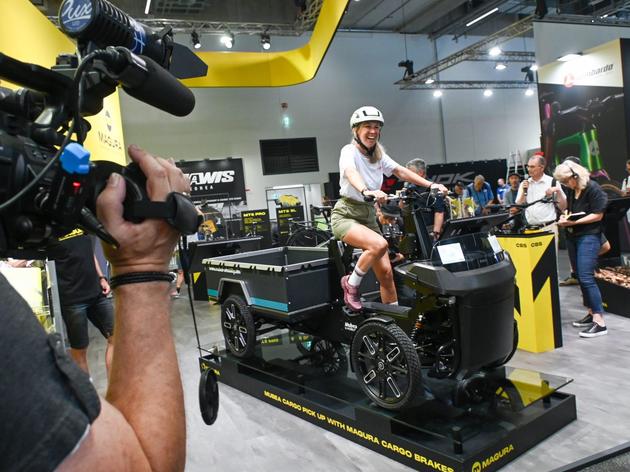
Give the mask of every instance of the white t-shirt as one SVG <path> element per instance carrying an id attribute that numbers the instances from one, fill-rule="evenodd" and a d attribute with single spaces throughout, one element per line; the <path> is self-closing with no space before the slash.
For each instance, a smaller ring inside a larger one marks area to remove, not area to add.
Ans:
<path id="1" fill-rule="evenodd" d="M 547 224 L 556 220 L 557 216 L 555 207 L 552 202 L 546 203 L 541 202 L 526 208 L 525 215 L 527 223 L 533 225 Z M 526 202 L 529 203 L 539 200 L 545 196 L 545 192 L 552 186 L 553 178 L 545 173 L 539 181 L 534 181 L 531 177 L 528 179 L 529 185 L 527 193 Z M 522 192 L 522 186 L 517 196 L 517 201 L 521 198 Z M 564 193 L 560 186 L 560 192 Z"/>
<path id="2" fill-rule="evenodd" d="M 342 148 L 339 161 L 340 179 L 340 195 L 364 203 L 364 199 L 360 192 L 353 187 L 345 175 L 345 170 L 349 168 L 355 168 L 362 177 L 368 190 L 380 190 L 383 179 L 383 174 L 389 177 L 399 165 L 388 155 L 383 153 L 382 158 L 376 163 L 370 163 L 369 158 L 361 153 L 354 144 L 348 144 Z"/>

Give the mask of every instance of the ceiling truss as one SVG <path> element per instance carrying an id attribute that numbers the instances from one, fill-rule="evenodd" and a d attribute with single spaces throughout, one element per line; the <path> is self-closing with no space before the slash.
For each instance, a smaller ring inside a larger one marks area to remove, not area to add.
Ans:
<path id="1" fill-rule="evenodd" d="M 408 90 L 448 90 L 481 89 L 491 89 L 495 90 L 502 89 L 527 89 L 532 87 L 536 84 L 525 80 L 519 81 L 483 81 L 464 80 L 460 81 L 437 81 L 431 84 L 421 83 L 413 84 L 403 89 Z"/>
<path id="2" fill-rule="evenodd" d="M 417 89 L 416 85 L 425 83 L 427 79 L 432 79 L 437 80 L 440 72 L 464 61 L 479 60 L 489 60 L 488 52 L 493 46 L 498 46 L 515 37 L 520 36 L 533 28 L 533 22 L 534 16 L 531 15 L 481 40 L 422 69 L 407 76 L 403 79 L 396 82 L 402 89 Z M 498 60 L 495 56 L 492 60 Z"/>

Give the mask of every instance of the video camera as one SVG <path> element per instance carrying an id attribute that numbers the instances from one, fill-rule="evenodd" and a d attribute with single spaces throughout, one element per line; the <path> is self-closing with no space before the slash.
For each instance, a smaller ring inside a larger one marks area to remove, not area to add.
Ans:
<path id="1" fill-rule="evenodd" d="M 178 81 L 169 69 L 176 61 L 179 78 L 205 75 L 208 67 L 187 48 L 173 42 L 172 28 L 166 27 L 157 34 L 105 0 L 63 0 L 59 12 L 59 24 L 64 33 L 77 40 L 78 54 L 57 56 L 56 64 L 50 70 L 34 64 L 25 63 L 0 53 L 0 77 L 25 88 L 14 91 L 0 86 L 0 257 L 34 258 L 42 252 L 49 241 L 79 227 L 114 245 L 118 244 L 94 216 L 96 199 L 112 171 L 122 174 L 127 184 L 124 217 L 136 223 L 146 218 L 163 218 L 185 235 L 195 233 L 199 224 L 197 212 L 189 198 L 177 193 L 170 194 L 166 202 L 150 202 L 145 191 L 145 178 L 137 165 L 122 166 L 109 162 L 90 163 L 88 151 L 81 146 L 91 127 L 84 117 L 94 115 L 102 109 L 104 98 L 114 92 L 119 85 L 133 97 L 176 116 L 186 116 L 194 109 L 195 101 L 193 93 Z"/>

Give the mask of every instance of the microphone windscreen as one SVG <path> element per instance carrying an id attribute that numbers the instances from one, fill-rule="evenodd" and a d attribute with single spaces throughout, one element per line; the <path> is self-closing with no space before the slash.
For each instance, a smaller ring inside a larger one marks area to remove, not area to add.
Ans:
<path id="1" fill-rule="evenodd" d="M 182 84 L 171 74 L 165 69 L 151 59 L 145 56 L 140 56 L 142 60 L 146 62 L 147 74 L 145 79 L 139 86 L 133 87 L 123 87 L 128 94 L 139 100 L 176 116 L 185 116 L 191 113 L 195 105 L 195 97 L 191 90 Z"/>

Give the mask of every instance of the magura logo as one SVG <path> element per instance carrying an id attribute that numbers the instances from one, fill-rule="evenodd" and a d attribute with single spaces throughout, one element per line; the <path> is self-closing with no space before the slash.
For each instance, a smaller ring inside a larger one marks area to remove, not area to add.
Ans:
<path id="1" fill-rule="evenodd" d="M 575 82 L 575 77 L 572 73 L 568 73 L 564 78 L 564 85 L 566 88 L 570 88 L 574 86 Z"/>
<path id="2" fill-rule="evenodd" d="M 234 182 L 235 172 L 234 170 L 228 170 L 224 171 L 204 172 L 186 174 L 190 181 L 191 185 L 195 186 L 212 184 L 221 183 L 229 183 Z"/>
<path id="3" fill-rule="evenodd" d="M 357 330 L 357 325 L 354 324 L 349 322 L 345 322 L 344 324 L 344 328 L 345 330 L 353 332 Z"/>
<path id="4" fill-rule="evenodd" d="M 472 465 L 471 472 L 481 472 L 493 464 L 500 460 L 508 454 L 514 451 L 514 447 L 512 443 L 507 446 L 503 447 L 503 448 L 487 458 L 481 461 L 477 461 Z"/>

